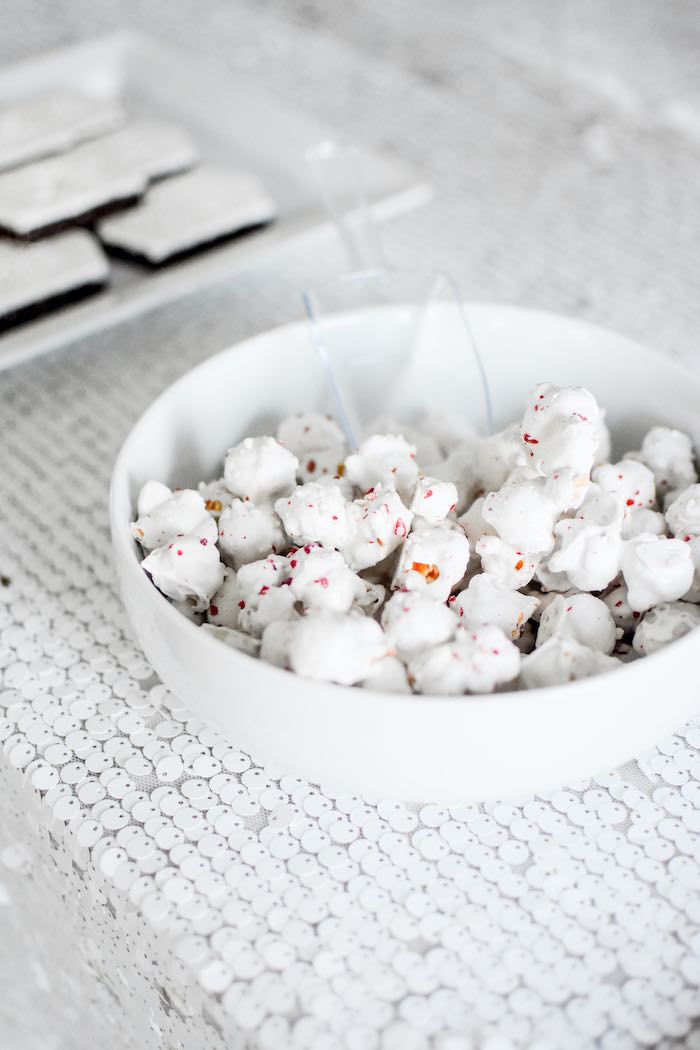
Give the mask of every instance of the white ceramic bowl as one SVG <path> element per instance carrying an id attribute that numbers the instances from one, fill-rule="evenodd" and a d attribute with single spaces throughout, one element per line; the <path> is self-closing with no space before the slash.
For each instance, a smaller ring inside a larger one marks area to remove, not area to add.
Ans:
<path id="1" fill-rule="evenodd" d="M 259 759 L 319 783 L 373 796 L 438 801 L 503 798 L 550 788 L 612 768 L 646 749 L 698 711 L 700 703 L 692 685 L 700 665 L 700 633 L 693 632 L 662 651 L 608 674 L 560 687 L 479 697 L 440 697 L 393 695 L 309 681 L 226 647 L 190 623 L 161 596 L 140 568 L 138 551 L 128 529 L 140 486 L 151 477 L 181 487 L 219 474 L 225 449 L 249 433 L 265 433 L 284 413 L 327 407 L 323 377 L 304 322 L 266 332 L 218 354 L 181 378 L 151 405 L 128 436 L 114 468 L 111 492 L 111 524 L 117 572 L 124 602 L 137 638 L 163 681 L 201 716 Z M 700 382 L 670 360 L 606 330 L 562 317 L 502 306 L 473 305 L 468 312 L 484 356 L 493 396 L 497 427 L 520 416 L 528 390 L 538 381 L 586 385 L 607 410 L 617 454 L 637 446 L 651 424 L 674 425 L 689 432 L 700 449 Z M 337 323 L 347 337 L 349 352 L 382 325 L 393 325 L 398 307 L 338 317 Z M 425 375 L 426 398 L 440 398 Z"/>

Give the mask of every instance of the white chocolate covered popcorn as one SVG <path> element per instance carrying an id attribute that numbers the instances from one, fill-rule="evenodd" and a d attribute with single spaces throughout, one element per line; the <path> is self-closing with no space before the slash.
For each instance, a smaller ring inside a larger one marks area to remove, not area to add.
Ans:
<path id="1" fill-rule="evenodd" d="M 278 518 L 268 505 L 257 506 L 251 501 L 234 499 L 229 507 L 224 510 L 220 516 L 218 524 L 218 544 L 224 559 L 237 569 L 250 562 L 254 562 L 263 558 L 271 551 L 276 553 L 284 551 L 288 545 Z"/>
<path id="2" fill-rule="evenodd" d="M 283 419 L 277 429 L 277 440 L 301 460 L 313 451 L 344 449 L 345 445 L 345 438 L 341 429 L 332 417 L 315 412 L 306 412 Z"/>
<path id="3" fill-rule="evenodd" d="M 640 621 L 642 614 L 632 609 L 628 601 L 627 588 L 623 582 L 616 586 L 602 599 L 610 612 L 617 628 L 626 633 L 634 629 Z"/>
<path id="4" fill-rule="evenodd" d="M 277 500 L 274 510 L 281 520 L 287 534 L 296 545 L 319 543 L 330 548 L 342 548 L 349 542 L 353 534 L 353 523 L 348 510 L 349 505 L 338 488 L 314 483 L 308 483 L 298 487 L 287 497 Z"/>
<path id="5" fill-rule="evenodd" d="M 391 645 L 400 655 L 405 656 L 427 646 L 437 645 L 450 639 L 454 634 L 457 626 L 455 618 L 445 604 L 436 602 L 422 591 L 396 591 L 382 611 L 381 624 Z"/>
<path id="6" fill-rule="evenodd" d="M 137 501 L 137 518 L 150 514 L 153 509 L 164 502 L 172 496 L 172 490 L 164 484 L 155 480 L 150 480 L 143 485 L 139 493 Z"/>
<path id="7" fill-rule="evenodd" d="M 700 607 L 681 600 L 658 605 L 648 611 L 636 629 L 633 640 L 633 648 L 638 655 L 648 655 L 657 651 L 700 625 Z"/>
<path id="8" fill-rule="evenodd" d="M 432 421 L 421 420 L 418 425 L 400 421 L 394 416 L 384 414 L 372 420 L 365 430 L 363 434 L 400 434 L 415 450 L 415 458 L 417 463 L 424 465 L 440 460 L 443 455 L 441 443 L 431 431 Z M 472 435 L 471 445 L 475 440 Z"/>
<path id="9" fill-rule="evenodd" d="M 700 535 L 685 541 L 689 549 L 694 568 L 694 576 L 693 581 L 689 589 L 682 597 L 684 601 L 695 603 L 700 603 Z"/>
<path id="10" fill-rule="evenodd" d="M 247 563 L 240 567 L 236 575 L 237 589 L 243 597 L 258 592 L 262 586 L 276 587 L 289 580 L 289 568 L 287 558 L 276 554 L 270 554 L 265 558 Z"/>
<path id="11" fill-rule="evenodd" d="M 623 539 L 631 539 L 643 533 L 658 535 L 665 535 L 667 531 L 667 523 L 663 513 L 647 508 L 632 508 L 626 515 L 623 521 L 621 534 Z"/>
<path id="12" fill-rule="evenodd" d="M 290 669 L 290 650 L 295 631 L 299 621 L 297 617 L 280 620 L 273 620 L 264 628 L 260 642 L 260 655 L 261 659 L 281 668 Z"/>
<path id="13" fill-rule="evenodd" d="M 350 523 L 350 539 L 342 548 L 349 565 L 358 572 L 382 561 L 402 544 L 409 532 L 413 519 L 413 514 L 403 503 L 393 486 L 379 483 L 347 507 Z"/>
<path id="14" fill-rule="evenodd" d="M 175 539 L 170 543 L 151 551 L 142 562 L 143 570 L 148 572 L 157 588 L 168 597 L 177 602 L 193 599 L 195 609 L 204 610 L 222 583 L 224 570 L 217 547 L 207 536 L 186 535 Z"/>
<path id="15" fill-rule="evenodd" d="M 232 629 L 237 629 L 240 615 L 240 603 L 243 596 L 239 586 L 236 572 L 231 568 L 224 566 L 222 580 L 216 591 L 212 594 L 207 611 L 207 619 L 212 625 Z"/>
<path id="16" fill-rule="evenodd" d="M 520 427 L 516 422 L 503 429 L 478 441 L 474 457 L 473 470 L 474 481 L 477 488 L 484 492 L 494 491 L 500 488 L 515 469 L 526 465 L 526 456 L 520 437 Z"/>
<path id="17" fill-rule="evenodd" d="M 655 426 L 644 437 L 640 451 L 628 453 L 626 458 L 638 459 L 652 470 L 660 498 L 670 492 L 684 489 L 695 483 L 698 479 L 693 459 L 693 451 L 691 441 L 688 435 L 678 430 L 662 426 Z"/>
<path id="18" fill-rule="evenodd" d="M 499 685 L 512 681 L 517 677 L 520 664 L 520 652 L 497 626 L 484 626 L 475 630 L 459 629 L 452 640 L 435 647 L 418 651 L 408 660 L 409 674 L 419 692 L 436 694 L 475 693 L 490 693 Z"/>
<path id="19" fill-rule="evenodd" d="M 622 559 L 622 571 L 628 591 L 628 601 L 634 611 L 643 612 L 656 605 L 682 598 L 693 582 L 694 566 L 688 545 L 681 540 L 645 534 L 625 542 Z"/>
<path id="20" fill-rule="evenodd" d="M 294 607 L 295 597 L 288 586 L 271 587 L 267 585 L 262 585 L 259 590 L 241 600 L 238 627 L 244 633 L 260 638 L 268 625 L 272 623 L 297 618 L 298 614 Z"/>
<path id="21" fill-rule="evenodd" d="M 345 470 L 344 465 L 345 451 L 340 448 L 331 448 L 310 451 L 300 457 L 297 472 L 297 477 L 300 484 L 305 484 L 309 482 L 317 482 L 323 484 L 332 484 L 348 495 L 352 496 L 352 484 L 344 478 Z"/>
<path id="22" fill-rule="evenodd" d="M 500 537 L 513 547 L 536 554 L 546 553 L 554 546 L 554 524 L 562 509 L 545 478 L 534 478 L 529 480 L 508 481 L 497 491 L 487 493 L 480 511 L 486 522 L 492 526 Z"/>
<path id="23" fill-rule="evenodd" d="M 640 450 L 610 464 L 610 434 L 588 390 L 557 387 L 544 383 L 528 399 L 524 419 L 487 438 L 477 437 L 466 420 L 422 422 L 406 427 L 387 417 L 349 456 L 342 431 L 332 419 L 312 411 L 281 421 L 276 437 L 247 438 L 227 452 L 223 478 L 200 483 L 199 489 L 173 490 L 155 480 L 142 487 L 132 533 L 144 551 L 143 569 L 192 625 L 236 649 L 312 679 L 401 694 L 411 691 L 444 695 L 556 685 L 618 667 L 673 640 L 700 620 L 700 491 L 688 437 L 663 427 L 650 430 Z"/>
<path id="24" fill-rule="evenodd" d="M 620 669 L 620 662 L 613 657 L 588 648 L 573 639 L 554 636 L 522 659 L 520 677 L 521 682 L 525 688 L 540 688 L 564 684 L 612 670 Z"/>
<path id="25" fill-rule="evenodd" d="M 388 645 L 382 629 L 376 621 L 361 614 L 318 611 L 309 613 L 298 620 L 293 633 L 289 651 L 290 667 L 304 677 L 346 685 L 355 684 L 368 678 L 382 658 L 387 655 Z"/>
<path id="26" fill-rule="evenodd" d="M 289 588 L 295 599 L 301 603 L 305 609 L 316 609 L 340 612 L 347 612 L 356 601 L 365 596 L 365 583 L 350 569 L 343 556 L 339 551 L 316 546 L 300 548 L 292 553 L 288 559 Z"/>
<path id="27" fill-rule="evenodd" d="M 392 585 L 399 589 L 424 591 L 428 596 L 439 601 L 446 601 L 452 589 L 462 579 L 469 560 L 469 542 L 460 527 L 451 528 L 444 524 L 427 528 L 419 532 L 412 532 L 402 546 Z"/>
<path id="28" fill-rule="evenodd" d="M 204 501 L 197 491 L 185 489 L 172 492 L 167 487 L 156 482 L 149 482 L 142 488 L 139 500 L 139 517 L 131 525 L 131 533 L 144 549 L 150 551 L 166 545 L 177 537 L 193 533 L 206 537 L 212 543 L 216 542 L 216 523 L 208 512 Z"/>
<path id="29" fill-rule="evenodd" d="M 458 500 L 457 488 L 452 482 L 444 481 L 427 476 L 421 476 L 417 482 L 411 509 L 414 515 L 422 519 L 431 525 L 439 525 L 456 508 Z"/>
<path id="30" fill-rule="evenodd" d="M 557 595 L 548 605 L 541 616 L 536 645 L 540 647 L 551 637 L 572 639 L 593 650 L 607 654 L 612 653 L 617 640 L 617 631 L 615 621 L 607 605 L 601 600 L 590 594 L 582 593 L 568 596 Z"/>
<path id="31" fill-rule="evenodd" d="M 352 608 L 360 610 L 371 616 L 375 616 L 381 609 L 386 599 L 387 590 L 384 585 L 377 583 L 373 583 L 361 576 L 362 590 L 358 597 L 354 600 Z"/>
<path id="32" fill-rule="evenodd" d="M 562 518 L 555 526 L 557 544 L 545 567 L 550 573 L 563 574 L 572 586 L 581 590 L 596 591 L 604 589 L 617 575 L 620 569 L 623 545 L 621 533 L 623 509 L 616 496 L 602 492 L 597 485 L 591 485 L 587 497 L 574 516 Z"/>
<path id="33" fill-rule="evenodd" d="M 598 422 L 599 410 L 593 395 L 583 387 L 559 388 L 548 383 L 537 384 L 531 395 L 521 423 L 521 438 L 525 447 L 529 465 L 540 475 L 551 477 L 564 470 L 570 470 L 575 477 L 589 478 L 598 446 Z"/>
<path id="34" fill-rule="evenodd" d="M 673 535 L 680 538 L 691 537 L 700 535 L 700 484 L 694 484 L 679 493 L 672 501 L 665 511 L 666 520 Z"/>
<path id="35" fill-rule="evenodd" d="M 536 597 L 522 593 L 500 583 L 490 573 L 484 572 L 473 577 L 467 588 L 456 595 L 450 606 L 461 622 L 468 629 L 478 628 L 487 625 L 496 625 L 510 638 L 514 640 L 518 638 L 525 624 L 535 612 L 539 603 Z"/>
<path id="36" fill-rule="evenodd" d="M 205 503 L 205 508 L 216 521 L 224 509 L 230 505 L 233 499 L 233 495 L 226 485 L 223 479 L 216 479 L 212 481 L 199 483 L 198 491 Z"/>
<path id="37" fill-rule="evenodd" d="M 632 459 L 626 459 L 616 463 L 606 463 L 595 468 L 592 475 L 593 480 L 603 492 L 616 496 L 623 507 L 625 516 L 635 509 L 653 508 L 656 494 L 654 473 L 642 463 Z"/>
<path id="38" fill-rule="evenodd" d="M 513 589 L 518 589 L 527 585 L 532 579 L 539 562 L 539 556 L 529 554 L 515 548 L 497 536 L 483 535 L 476 541 L 475 552 L 480 557 L 483 571 L 490 574 L 500 585 Z"/>
<path id="39" fill-rule="evenodd" d="M 273 437 L 248 437 L 227 451 L 224 466 L 224 481 L 234 496 L 260 503 L 269 502 L 292 491 L 296 483 L 297 457 Z"/>
<path id="40" fill-rule="evenodd" d="M 415 459 L 416 449 L 399 435 L 383 434 L 374 434 L 361 442 L 358 450 L 347 457 L 345 464 L 347 476 L 360 490 L 365 491 L 381 482 L 394 487 L 404 499 L 411 499 L 418 475 L 418 469 Z"/>
<path id="41" fill-rule="evenodd" d="M 359 683 L 362 687 L 376 691 L 396 693 L 411 693 L 411 688 L 408 680 L 406 666 L 399 658 L 389 655 L 377 662 L 369 676 Z"/>

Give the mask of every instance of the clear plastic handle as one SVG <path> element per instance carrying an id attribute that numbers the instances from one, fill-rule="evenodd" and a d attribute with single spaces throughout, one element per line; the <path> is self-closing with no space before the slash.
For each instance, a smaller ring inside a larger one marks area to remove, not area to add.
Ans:
<path id="1" fill-rule="evenodd" d="M 363 177 L 360 150 L 354 144 L 330 140 L 326 140 L 308 149 L 306 155 L 307 161 L 315 175 L 323 202 L 348 256 L 349 270 L 353 272 L 386 269 L 386 263 L 383 253 L 379 228 L 373 218 L 367 198 Z"/>
<path id="2" fill-rule="evenodd" d="M 487 434 L 492 429 L 491 406 L 484 368 L 469 325 L 467 313 L 448 275 L 433 271 L 385 270 L 349 274 L 305 292 L 304 299 L 315 345 L 324 368 L 336 418 L 354 448 L 378 419 L 390 417 L 401 423 L 418 425 L 425 416 L 446 415 L 468 420 L 477 431 Z"/>
<path id="3" fill-rule="evenodd" d="M 324 369 L 337 421 L 342 427 L 351 446 L 355 447 L 377 418 L 392 417 L 401 423 L 416 424 L 425 416 L 446 413 L 469 421 L 476 430 L 488 433 L 492 428 L 492 413 L 486 373 L 468 319 L 467 312 L 450 275 L 436 271 L 387 268 L 384 262 L 379 232 L 367 200 L 360 168 L 360 152 L 352 145 L 323 142 L 306 153 L 319 182 L 323 200 L 348 255 L 351 272 L 304 292 L 304 301 L 315 345 Z"/>

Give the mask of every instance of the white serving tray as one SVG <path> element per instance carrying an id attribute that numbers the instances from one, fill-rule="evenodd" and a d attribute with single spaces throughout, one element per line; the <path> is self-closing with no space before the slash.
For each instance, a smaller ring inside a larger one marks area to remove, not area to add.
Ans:
<path id="1" fill-rule="evenodd" d="M 333 137 L 333 130 L 268 95 L 261 86 L 239 75 L 214 69 L 200 59 L 147 36 L 129 30 L 58 50 L 0 69 L 0 104 L 7 105 L 56 86 L 71 87 L 102 97 L 120 97 L 130 114 L 166 118 L 185 125 L 201 149 L 203 159 L 248 169 L 260 177 L 277 202 L 280 216 L 272 226 L 158 271 L 112 259 L 111 285 L 106 291 L 0 336 L 0 370 L 65 343 L 259 264 L 292 238 L 322 236 L 330 227 L 314 176 L 304 157 L 308 147 Z M 363 150 L 363 178 L 374 218 L 380 222 L 425 202 L 432 189 L 398 160 Z"/>

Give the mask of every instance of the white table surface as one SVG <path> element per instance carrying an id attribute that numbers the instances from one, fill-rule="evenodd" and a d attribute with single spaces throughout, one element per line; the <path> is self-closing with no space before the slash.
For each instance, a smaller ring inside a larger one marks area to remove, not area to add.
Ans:
<path id="1" fill-rule="evenodd" d="M 107 526 L 107 487 L 114 455 L 130 425 L 155 394 L 185 369 L 233 340 L 302 314 L 297 289 L 341 264 L 334 245 L 290 249 L 272 264 L 0 376 L 2 455 L 0 482 L 0 761 L 0 1047 L 4 1050 L 295 1048 L 366 1050 L 700 1047 L 700 724 L 690 724 L 621 770 L 550 795 L 491 806 L 436 807 L 338 796 L 254 764 L 241 742 L 221 740 L 161 687 L 130 638 L 114 587 Z M 250 72 L 345 133 L 397 151 L 435 181 L 435 204 L 390 226 L 385 239 L 395 262 L 432 262 L 454 272 L 468 298 L 512 301 L 577 314 L 634 335 L 698 368 L 700 289 L 700 14 L 691 2 L 621 5 L 535 2 L 406 4 L 236 3 L 136 0 L 127 6 L 131 22 Z M 5 0 L 0 17 L 0 61 L 122 25 L 125 4 Z M 176 755 L 160 782 L 149 757 L 158 746 Z"/>

